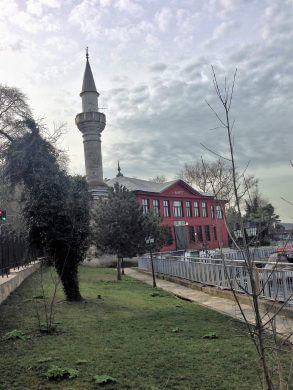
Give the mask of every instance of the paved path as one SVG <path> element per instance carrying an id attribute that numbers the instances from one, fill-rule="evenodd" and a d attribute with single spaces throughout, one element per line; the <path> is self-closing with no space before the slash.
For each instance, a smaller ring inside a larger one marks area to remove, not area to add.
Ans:
<path id="1" fill-rule="evenodd" d="M 243 322 L 243 319 L 239 309 L 235 302 L 229 299 L 213 296 L 209 294 L 180 285 L 176 283 L 156 278 L 157 286 L 158 287 L 175 295 L 181 298 L 206 307 L 239 320 Z M 288 338 L 293 331 L 293 319 L 278 314 L 277 323 L 277 332 Z M 140 272 L 133 268 L 126 268 L 125 271 L 126 275 L 148 284 L 152 286 L 152 277 L 148 274 Z M 244 304 L 240 304 L 249 322 L 254 323 L 254 315 L 250 305 Z M 268 316 L 264 311 L 263 313 L 264 319 L 267 320 Z M 293 343 L 293 335 L 289 338 Z"/>

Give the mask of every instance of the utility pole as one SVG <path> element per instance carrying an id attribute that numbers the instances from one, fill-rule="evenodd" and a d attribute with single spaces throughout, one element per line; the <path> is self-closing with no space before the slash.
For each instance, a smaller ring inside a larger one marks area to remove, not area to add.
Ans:
<path id="1" fill-rule="evenodd" d="M 150 238 L 146 239 L 146 243 L 149 244 L 150 257 L 151 261 L 152 278 L 153 282 L 153 288 L 154 288 L 158 287 L 156 285 L 156 280 L 155 276 L 153 260 L 152 245 L 154 242 L 154 238 L 148 237 Z"/>

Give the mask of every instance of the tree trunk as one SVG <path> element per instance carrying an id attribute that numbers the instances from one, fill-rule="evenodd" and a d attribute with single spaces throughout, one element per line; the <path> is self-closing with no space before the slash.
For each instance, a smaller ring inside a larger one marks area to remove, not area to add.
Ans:
<path id="1" fill-rule="evenodd" d="M 122 256 L 121 260 L 122 274 L 123 275 L 125 275 L 124 268 L 124 259 Z"/>
<path id="2" fill-rule="evenodd" d="M 121 257 L 120 259 L 119 255 L 117 255 L 117 280 L 120 281 L 122 280 L 121 273 Z"/>
<path id="3" fill-rule="evenodd" d="M 81 301 L 82 299 L 79 288 L 78 271 L 78 265 L 69 259 L 68 258 L 65 262 L 55 261 L 55 267 L 63 286 L 64 292 L 68 301 Z"/>

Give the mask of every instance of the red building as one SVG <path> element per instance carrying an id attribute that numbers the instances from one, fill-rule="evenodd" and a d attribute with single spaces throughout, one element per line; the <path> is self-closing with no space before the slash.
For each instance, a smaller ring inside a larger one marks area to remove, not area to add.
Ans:
<path id="1" fill-rule="evenodd" d="M 142 206 L 145 213 L 151 210 L 156 214 L 163 217 L 163 224 L 169 226 L 173 237 L 173 244 L 162 248 L 162 251 L 169 251 L 183 249 L 210 249 L 219 248 L 221 241 L 224 247 L 228 247 L 228 235 L 223 216 L 225 205 L 225 201 L 221 200 L 217 200 L 211 195 L 202 193 L 197 191 L 182 180 L 178 180 L 162 183 L 158 183 L 126 177 L 121 175 L 107 182 L 110 186 L 117 182 L 136 194 L 137 200 Z"/>

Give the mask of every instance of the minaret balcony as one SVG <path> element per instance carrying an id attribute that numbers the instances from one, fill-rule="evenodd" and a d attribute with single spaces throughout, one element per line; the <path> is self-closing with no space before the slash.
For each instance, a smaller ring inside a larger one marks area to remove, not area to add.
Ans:
<path id="1" fill-rule="evenodd" d="M 105 129 L 106 121 L 106 117 L 104 113 L 100 112 L 84 112 L 76 115 L 75 122 L 78 127 L 81 125 L 83 128 L 86 123 L 91 123 L 95 122 L 97 126 L 101 130 Z"/>

